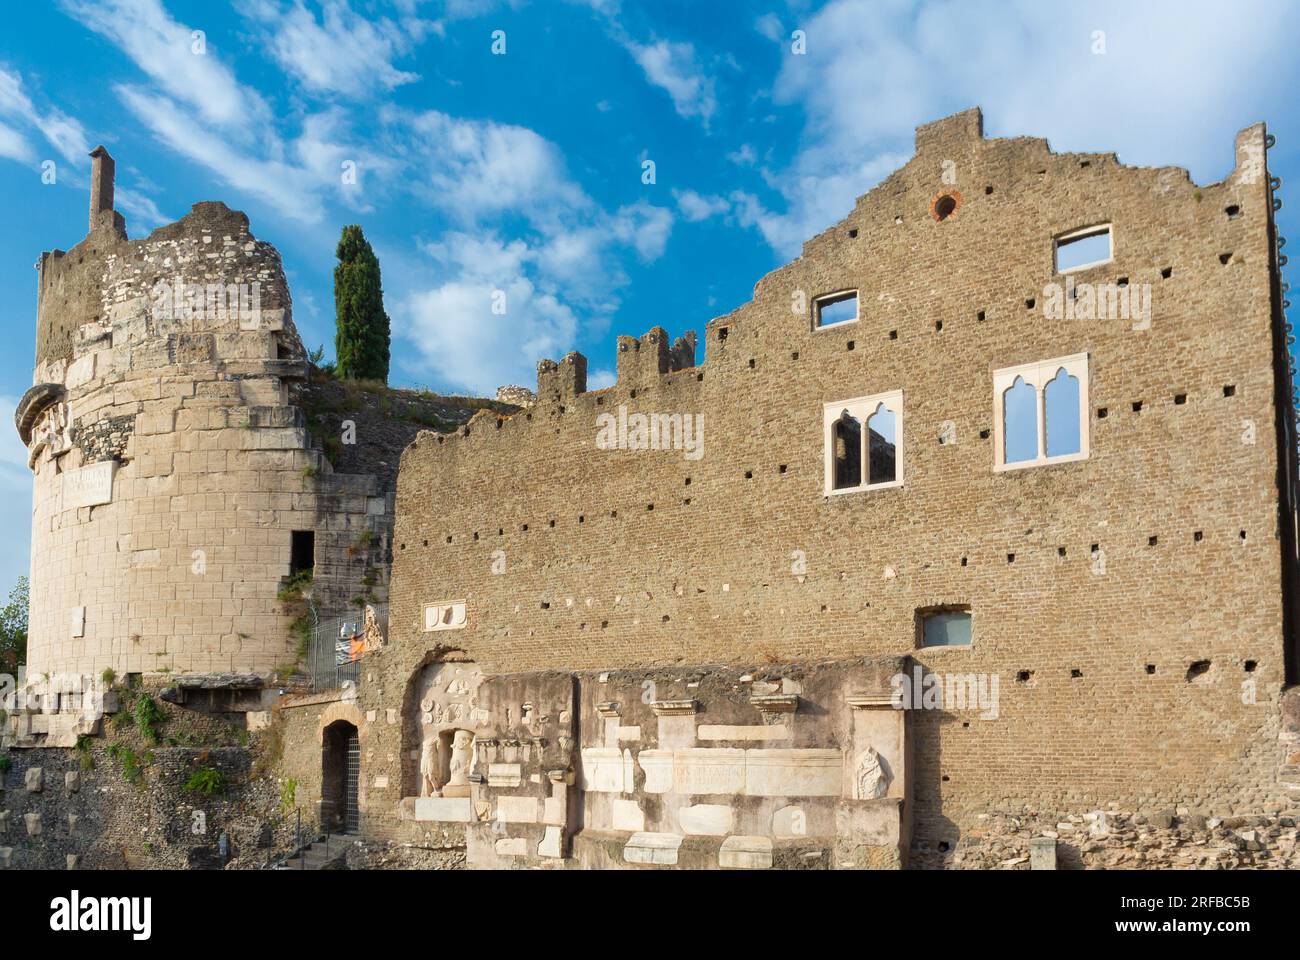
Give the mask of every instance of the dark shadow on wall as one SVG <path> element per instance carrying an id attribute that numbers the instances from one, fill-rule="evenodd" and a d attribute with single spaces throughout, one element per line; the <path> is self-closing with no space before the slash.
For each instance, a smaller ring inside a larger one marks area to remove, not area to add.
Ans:
<path id="1" fill-rule="evenodd" d="M 961 829 L 944 813 L 942 796 L 948 781 L 943 773 L 942 756 L 944 738 L 951 733 L 954 725 L 960 728 L 961 720 L 946 711 L 919 709 L 912 711 L 911 721 L 913 741 L 912 772 L 913 821 L 908 867 L 915 869 L 942 869 L 951 859 L 961 837 Z"/>

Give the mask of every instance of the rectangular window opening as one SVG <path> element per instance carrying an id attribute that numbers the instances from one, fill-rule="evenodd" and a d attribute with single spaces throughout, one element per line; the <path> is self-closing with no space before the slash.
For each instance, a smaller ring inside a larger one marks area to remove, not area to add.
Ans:
<path id="1" fill-rule="evenodd" d="M 857 291 L 844 291 L 817 298 L 814 302 L 814 327 L 818 329 L 854 322 L 859 319 Z"/>
<path id="2" fill-rule="evenodd" d="M 314 531 L 309 531 L 294 530 L 291 535 L 290 575 L 294 576 L 305 571 L 312 571 L 314 567 Z"/>
<path id="3" fill-rule="evenodd" d="M 972 642 L 971 615 L 969 606 L 944 606 L 946 607 L 924 608 L 917 611 L 918 625 L 918 644 L 919 648 L 938 647 L 970 646 Z"/>
<path id="4" fill-rule="evenodd" d="M 1111 228 L 1108 224 L 1083 229 L 1062 235 L 1054 239 L 1054 264 L 1057 273 L 1066 273 L 1084 269 L 1109 262 L 1113 259 L 1113 245 Z"/>

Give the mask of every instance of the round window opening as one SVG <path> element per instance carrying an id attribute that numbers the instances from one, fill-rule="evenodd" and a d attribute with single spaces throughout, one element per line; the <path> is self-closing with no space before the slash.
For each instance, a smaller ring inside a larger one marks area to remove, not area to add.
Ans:
<path id="1" fill-rule="evenodd" d="M 941 222 L 951 217 L 958 209 L 960 205 L 960 196 L 955 193 L 944 193 L 935 198 L 932 204 L 931 211 L 932 217 L 937 221 Z"/>

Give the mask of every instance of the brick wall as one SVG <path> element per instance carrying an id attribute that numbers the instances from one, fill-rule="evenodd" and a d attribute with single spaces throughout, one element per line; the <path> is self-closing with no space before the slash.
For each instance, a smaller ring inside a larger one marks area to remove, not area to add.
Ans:
<path id="1" fill-rule="evenodd" d="M 1278 708 L 1288 641 L 1282 589 L 1295 579 L 1283 555 L 1278 429 L 1290 391 L 1276 381 L 1273 229 L 1262 124 L 1238 135 L 1235 168 L 1222 183 L 1198 187 L 1183 170 L 1125 168 L 1110 154 L 1053 154 L 1039 138 L 984 139 L 976 110 L 919 128 L 916 157 L 859 200 L 848 218 L 806 243 L 802 257 L 759 280 L 753 300 L 706 326 L 704 363 L 687 367 L 660 330 L 619 341 L 617 385 L 588 393 L 583 357 L 541 365 L 537 405 L 508 419 L 481 414 L 456 436 L 423 435 L 403 456 L 396 509 L 390 647 L 368 663 L 362 706 L 398 708 L 410 677 L 436 647 L 458 648 L 488 674 L 712 663 L 755 664 L 911 654 L 929 671 L 997 675 L 1002 696 L 997 720 L 952 710 L 921 712 L 915 722 L 916 835 L 922 844 L 955 837 L 991 804 L 1050 802 L 1066 812 L 1113 800 L 1137 808 L 1282 804 Z M 1083 352 L 1088 355 L 1090 457 L 1074 462 L 1003 472 L 994 471 L 994 370 Z M 905 484 L 896 488 L 824 497 L 822 403 L 902 389 Z M 1151 284 L 1151 328 L 1120 320 L 1048 320 L 1043 311 L 1045 285 L 1055 281 L 1052 237 L 1101 222 L 1114 224 L 1114 261 L 1076 275 L 1078 282 Z M 704 452 L 597 450 L 598 415 L 638 411 L 704 415 Z M 915 650 L 918 608 L 969 604 L 975 637 L 969 648 Z M 861 320 L 814 331 L 806 304 L 821 293 L 857 288 Z M 466 599 L 465 629 L 425 633 L 426 604 Z M 397 773 L 398 728 L 385 728 L 366 776 Z M 962 201 L 946 220 L 931 215 L 936 196 L 958 192 Z"/>

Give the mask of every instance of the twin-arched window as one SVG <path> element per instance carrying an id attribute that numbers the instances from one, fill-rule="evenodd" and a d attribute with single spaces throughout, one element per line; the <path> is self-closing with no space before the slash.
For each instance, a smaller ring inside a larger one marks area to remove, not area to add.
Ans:
<path id="1" fill-rule="evenodd" d="M 902 429 L 903 396 L 901 391 L 824 404 L 824 426 L 826 453 L 826 494 L 902 485 L 903 476 Z"/>
<path id="2" fill-rule="evenodd" d="M 1086 353 L 996 371 L 994 375 L 995 425 L 995 469 L 1004 470 L 1087 458 L 1088 454 L 1088 374 Z"/>

